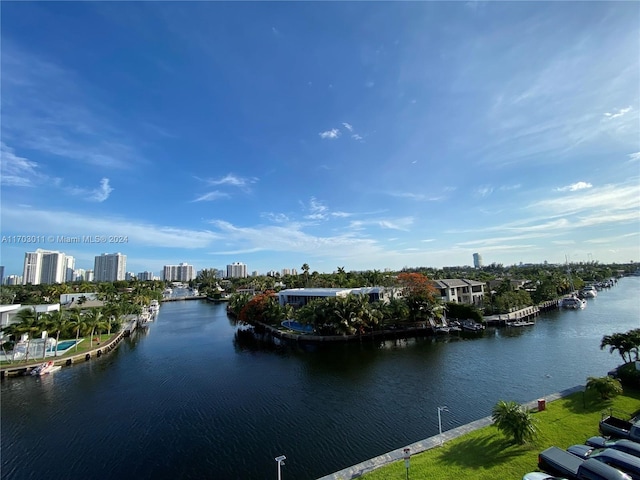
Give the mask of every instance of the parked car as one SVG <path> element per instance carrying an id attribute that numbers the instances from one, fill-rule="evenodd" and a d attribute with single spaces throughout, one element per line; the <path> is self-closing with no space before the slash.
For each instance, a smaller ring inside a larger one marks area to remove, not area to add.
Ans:
<path id="1" fill-rule="evenodd" d="M 605 415 L 600 422 L 599 429 L 603 436 L 624 439 L 629 439 L 635 441 L 640 441 L 640 422 L 635 417 L 630 421 L 611 415 Z"/>
<path id="2" fill-rule="evenodd" d="M 543 472 L 532 472 L 528 473 L 523 476 L 523 480 L 567 480 L 566 478 L 553 476 Z"/>
<path id="3" fill-rule="evenodd" d="M 587 445 L 596 448 L 612 448 L 640 458 L 640 443 L 625 439 L 612 440 L 599 436 L 591 437 L 584 443 Z"/>
<path id="4" fill-rule="evenodd" d="M 591 459 L 595 459 L 608 465 L 618 469 L 630 475 L 633 480 L 640 480 L 640 458 L 628 454 L 617 450 L 607 448 L 597 453 L 593 453 L 588 457 Z"/>
<path id="5" fill-rule="evenodd" d="M 589 458 L 585 460 L 573 454 L 554 446 L 548 448 L 539 454 L 538 461 L 539 468 L 551 474 L 560 474 L 570 479 L 585 480 L 633 480 L 631 476 L 605 463 L 594 458 Z"/>

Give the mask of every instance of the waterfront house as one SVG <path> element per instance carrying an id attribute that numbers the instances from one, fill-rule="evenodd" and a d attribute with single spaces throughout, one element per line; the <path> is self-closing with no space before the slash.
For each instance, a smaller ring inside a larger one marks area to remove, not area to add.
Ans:
<path id="1" fill-rule="evenodd" d="M 370 302 L 380 301 L 387 302 L 392 298 L 397 298 L 401 295 L 399 290 L 390 288 L 380 287 L 362 287 L 358 288 L 301 288 L 287 289 L 277 292 L 280 306 L 290 305 L 296 308 L 302 307 L 311 301 L 321 298 L 334 297 L 345 297 L 351 294 L 358 295 L 368 295 Z"/>
<path id="2" fill-rule="evenodd" d="M 477 281 L 464 279 L 441 279 L 432 281 L 433 284 L 439 293 L 440 299 L 444 302 L 451 302 L 478 306 L 482 304 L 482 300 L 485 293 L 485 283 Z"/>

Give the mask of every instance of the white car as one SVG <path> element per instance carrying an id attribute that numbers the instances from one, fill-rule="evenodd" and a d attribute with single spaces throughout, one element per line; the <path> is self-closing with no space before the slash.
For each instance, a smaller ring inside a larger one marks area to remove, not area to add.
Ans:
<path id="1" fill-rule="evenodd" d="M 523 480 L 567 480 L 567 479 L 560 477 L 556 477 L 543 472 L 531 472 L 524 475 Z"/>

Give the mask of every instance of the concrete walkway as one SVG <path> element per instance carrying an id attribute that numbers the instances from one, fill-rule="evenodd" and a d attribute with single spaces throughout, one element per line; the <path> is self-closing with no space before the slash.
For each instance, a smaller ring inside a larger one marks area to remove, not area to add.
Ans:
<path id="1" fill-rule="evenodd" d="M 404 448 L 409 448 L 411 456 L 439 446 L 446 442 L 462 436 L 466 434 L 492 424 L 492 418 L 488 416 L 470 423 L 442 433 L 442 436 L 438 435 L 430 437 L 365 461 L 334 473 L 322 477 L 317 480 L 348 480 L 357 478 L 376 469 L 397 461 L 402 460 L 404 456 Z M 550 402 L 567 396 L 580 391 L 584 391 L 584 386 L 582 385 L 549 395 L 545 397 L 546 402 Z M 523 405 L 530 409 L 538 409 L 538 400 L 534 400 Z"/>

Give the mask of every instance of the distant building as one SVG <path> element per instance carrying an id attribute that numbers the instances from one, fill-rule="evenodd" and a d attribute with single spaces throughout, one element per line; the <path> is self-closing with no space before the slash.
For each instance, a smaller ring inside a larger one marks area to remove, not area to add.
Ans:
<path id="1" fill-rule="evenodd" d="M 154 280 L 154 273 L 149 271 L 144 271 L 146 272 L 142 272 L 138 273 L 137 278 L 140 281 L 150 281 Z"/>
<path id="2" fill-rule="evenodd" d="M 93 282 L 95 277 L 94 272 L 94 270 L 86 270 L 85 272 L 85 276 L 84 281 L 89 282 Z"/>
<path id="3" fill-rule="evenodd" d="M 64 283 L 67 279 L 67 268 L 66 255 L 60 252 L 38 249 L 34 252 L 26 252 L 25 256 L 23 272 L 23 280 L 24 284 L 34 284 L 32 285 L 45 284 Z"/>
<path id="4" fill-rule="evenodd" d="M 18 285 L 22 284 L 22 276 L 12 274 L 7 277 L 6 282 L 7 285 Z"/>
<path id="5" fill-rule="evenodd" d="M 283 276 L 287 275 L 291 275 L 291 270 L 287 268 L 283 268 L 281 272 L 282 277 Z"/>
<path id="6" fill-rule="evenodd" d="M 65 255 L 65 280 L 66 282 L 70 282 L 74 281 L 75 258 L 72 256 L 67 255 L 66 257 Z"/>
<path id="7" fill-rule="evenodd" d="M 449 302 L 473 305 L 481 305 L 485 290 L 485 283 L 473 280 L 459 279 L 441 279 L 432 281 L 432 283 L 438 291 L 442 302 Z"/>
<path id="8" fill-rule="evenodd" d="M 244 263 L 236 262 L 232 264 L 226 266 L 227 273 L 226 278 L 247 278 L 247 267 Z"/>
<path id="9" fill-rule="evenodd" d="M 131 272 L 126 272 L 125 276 L 125 280 L 129 281 L 136 280 L 137 277 L 136 277 L 135 273 Z"/>
<path id="10" fill-rule="evenodd" d="M 0 266 L 0 285 L 4 284 L 4 271 L 5 267 L 4 266 Z"/>
<path id="11" fill-rule="evenodd" d="M 195 279 L 195 270 L 193 266 L 186 263 L 181 263 L 178 265 L 168 265 L 164 266 L 163 271 L 163 281 L 171 281 L 188 282 Z"/>
<path id="12" fill-rule="evenodd" d="M 474 267 L 477 268 L 482 268 L 483 266 L 482 256 L 478 253 L 474 253 L 473 255 L 473 259 Z"/>
<path id="13" fill-rule="evenodd" d="M 275 277 L 274 278 L 278 276 L 278 272 L 274 271 L 276 270 L 271 270 L 266 273 L 266 276 L 273 277 Z"/>
<path id="14" fill-rule="evenodd" d="M 119 253 L 108 254 L 104 253 L 95 257 L 94 268 L 94 278 L 96 282 L 109 282 L 125 280 L 126 270 L 126 255 Z"/>

